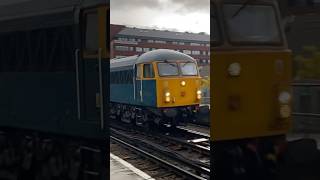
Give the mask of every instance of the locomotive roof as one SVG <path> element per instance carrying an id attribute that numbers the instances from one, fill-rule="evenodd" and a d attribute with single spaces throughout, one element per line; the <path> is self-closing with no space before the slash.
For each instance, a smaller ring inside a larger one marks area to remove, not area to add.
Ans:
<path id="1" fill-rule="evenodd" d="M 183 53 L 172 50 L 164 49 L 157 49 L 159 50 L 155 50 L 147 52 L 139 56 L 134 56 L 122 58 L 114 59 L 112 59 L 110 63 L 110 67 L 111 71 L 123 70 L 133 68 L 134 63 L 135 64 L 146 63 L 156 61 L 169 61 L 181 60 L 193 62 L 196 62 L 192 57 Z"/>
<path id="2" fill-rule="evenodd" d="M 76 24 L 78 20 L 77 19 L 77 13 L 79 13 L 79 8 L 89 7 L 100 4 L 104 4 L 109 2 L 109 0 L 46 0 L 4 0 L 0 2 L 0 26 L 5 28 L 1 28 L 0 32 L 13 31 L 27 30 L 32 29 L 43 28 L 52 26 L 56 26 L 68 24 Z"/>

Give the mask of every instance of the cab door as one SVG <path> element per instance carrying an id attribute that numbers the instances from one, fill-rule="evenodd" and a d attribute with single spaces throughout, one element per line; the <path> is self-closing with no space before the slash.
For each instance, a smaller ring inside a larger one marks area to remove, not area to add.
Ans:
<path id="1" fill-rule="evenodd" d="M 157 102 L 156 95 L 157 90 L 156 87 L 156 82 L 155 77 L 154 68 L 152 63 L 144 63 L 146 64 L 142 64 L 143 71 L 142 76 L 143 81 L 142 82 L 142 88 L 141 88 L 143 93 L 142 95 L 142 99 L 144 99 L 144 105 L 149 106 L 156 106 L 156 100 Z"/>
<path id="2" fill-rule="evenodd" d="M 107 38 L 109 23 L 108 10 L 106 6 L 92 7 L 94 8 L 85 9 L 81 11 L 81 49 L 76 53 L 77 61 L 77 74 L 78 108 L 78 118 L 83 122 L 85 122 L 93 127 L 99 126 L 101 129 L 105 129 L 105 118 L 107 117 L 105 104 L 107 103 L 109 95 L 109 90 L 107 86 L 109 80 L 108 75 L 109 63 L 107 49 L 107 45 L 109 41 Z"/>
<path id="3" fill-rule="evenodd" d="M 138 104 L 142 104 L 143 102 L 143 88 L 142 71 L 142 65 L 140 64 L 136 64 L 134 68 L 135 70 L 135 85 L 134 83 L 135 94 L 134 98 L 136 103 Z"/>

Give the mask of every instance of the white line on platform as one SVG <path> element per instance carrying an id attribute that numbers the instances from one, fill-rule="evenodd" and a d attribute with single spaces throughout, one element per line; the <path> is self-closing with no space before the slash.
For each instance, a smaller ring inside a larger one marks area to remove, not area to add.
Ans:
<path id="1" fill-rule="evenodd" d="M 111 158 L 118 162 L 130 170 L 133 171 L 133 172 L 146 180 L 156 180 L 150 176 L 142 171 L 138 169 L 131 164 L 117 156 L 111 153 L 110 154 L 110 158 Z"/>

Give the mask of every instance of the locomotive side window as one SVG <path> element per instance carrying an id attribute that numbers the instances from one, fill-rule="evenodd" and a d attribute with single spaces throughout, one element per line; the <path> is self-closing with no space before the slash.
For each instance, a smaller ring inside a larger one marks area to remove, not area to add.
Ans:
<path id="1" fill-rule="evenodd" d="M 144 64 L 143 67 L 143 77 L 146 78 L 154 78 L 154 74 L 153 65 L 151 64 Z"/>
<path id="2" fill-rule="evenodd" d="M 96 51 L 99 47 L 99 40 L 98 35 L 99 37 L 98 22 L 98 15 L 96 11 L 91 11 L 85 14 L 85 35 L 84 39 L 85 41 L 84 46 L 85 50 L 92 51 Z"/>

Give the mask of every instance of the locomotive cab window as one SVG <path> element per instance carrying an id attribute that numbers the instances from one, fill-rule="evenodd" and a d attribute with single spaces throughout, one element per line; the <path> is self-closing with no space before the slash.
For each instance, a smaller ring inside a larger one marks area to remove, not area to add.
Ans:
<path id="1" fill-rule="evenodd" d="M 182 62 L 184 63 L 180 63 L 180 67 L 182 75 L 185 76 L 196 76 L 198 74 L 197 69 L 197 67 L 195 63 L 191 62 Z"/>
<path id="2" fill-rule="evenodd" d="M 154 78 L 154 74 L 153 65 L 151 64 L 144 64 L 143 67 L 143 77 L 146 78 Z"/>
<path id="3" fill-rule="evenodd" d="M 169 63 L 165 62 L 163 63 L 158 63 L 158 71 L 160 76 L 178 76 L 179 74 L 178 66 L 177 63 Z"/>
<path id="4" fill-rule="evenodd" d="M 276 12 L 274 7 L 270 5 L 245 5 L 245 7 L 241 7 L 244 5 L 229 4 L 225 4 L 223 8 L 225 22 L 229 36 L 229 40 L 234 43 L 255 44 L 277 44 L 281 43 L 281 36 L 279 24 L 278 24 Z"/>

